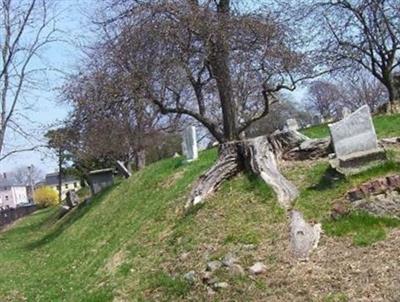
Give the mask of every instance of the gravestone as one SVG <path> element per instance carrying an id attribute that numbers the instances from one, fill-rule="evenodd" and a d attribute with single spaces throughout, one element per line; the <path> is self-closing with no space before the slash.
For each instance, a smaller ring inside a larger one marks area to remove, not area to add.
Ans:
<path id="1" fill-rule="evenodd" d="M 336 157 L 331 160 L 331 165 L 338 171 L 344 174 L 354 174 L 362 171 L 380 163 L 387 158 L 383 149 L 379 147 L 376 134 L 369 108 L 366 104 L 342 120 L 338 122 L 329 125 L 329 128 Z"/>
<path id="2" fill-rule="evenodd" d="M 122 161 L 117 161 L 116 165 L 117 169 L 123 176 L 123 177 L 127 178 L 131 177 L 131 173 L 126 167 Z"/>
<path id="3" fill-rule="evenodd" d="M 287 120 L 285 126 L 285 130 L 290 131 L 295 131 L 299 129 L 299 126 L 297 120 L 293 118 Z"/>
<path id="4" fill-rule="evenodd" d="M 73 208 L 77 206 L 79 203 L 79 198 L 74 190 L 71 190 L 66 193 L 66 204 L 69 208 Z"/>
<path id="5" fill-rule="evenodd" d="M 89 178 L 92 191 L 95 194 L 99 193 L 99 192 L 108 187 L 112 185 L 113 185 L 114 181 L 113 176 L 113 169 L 109 168 L 111 169 L 106 169 L 91 171 L 89 174 Z"/>
<path id="6" fill-rule="evenodd" d="M 182 149 L 183 153 L 186 157 L 187 161 L 190 162 L 198 159 L 198 151 L 196 133 L 196 128 L 192 126 L 186 128 L 183 133 L 183 138 Z"/>
<path id="7" fill-rule="evenodd" d="M 316 115 L 314 116 L 313 116 L 312 120 L 312 124 L 315 125 L 319 125 L 321 123 L 321 119 L 320 116 Z"/>
<path id="8" fill-rule="evenodd" d="M 344 118 L 348 116 L 352 113 L 351 109 L 350 109 L 347 107 L 343 107 L 342 110 L 341 115 L 342 113 L 342 118 Z"/>

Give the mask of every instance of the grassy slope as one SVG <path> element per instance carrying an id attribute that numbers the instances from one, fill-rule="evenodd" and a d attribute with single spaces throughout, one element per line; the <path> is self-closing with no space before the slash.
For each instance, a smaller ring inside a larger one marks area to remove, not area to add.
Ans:
<path id="1" fill-rule="evenodd" d="M 320 288 L 307 287 L 308 275 L 299 279 L 293 276 L 293 269 L 301 269 L 290 264 L 287 248 L 287 223 L 285 213 L 278 207 L 273 194 L 263 183 L 253 177 L 242 175 L 226 183 L 202 208 L 187 215 L 182 215 L 182 205 L 193 181 L 215 161 L 217 151 L 211 150 L 202 153 L 199 161 L 186 165 L 179 159 L 171 159 L 159 162 L 136 174 L 130 180 L 124 181 L 94 199 L 90 205 L 82 206 L 57 222 L 54 209 L 40 211 L 19 222 L 15 226 L 0 234 L 0 301 L 170 301 L 187 300 L 202 301 L 207 300 L 207 290 L 199 283 L 191 287 L 182 278 L 184 273 L 193 270 L 199 273 L 204 269 L 208 259 L 217 259 L 229 252 L 236 252 L 244 268 L 261 259 L 268 267 L 268 276 L 253 280 L 248 277 L 233 276 L 222 270 L 217 273 L 218 277 L 232 286 L 230 290 L 215 294 L 215 300 L 226 301 L 262 300 L 289 301 L 295 297 L 311 300 L 337 301 L 335 297 L 343 298 L 357 292 L 356 286 L 347 294 L 345 288 L 320 280 Z M 398 222 L 379 220 L 365 228 L 365 224 L 355 227 L 359 219 L 334 223 L 328 220 L 330 206 L 333 200 L 340 198 L 347 189 L 372 177 L 400 171 L 399 154 L 392 151 L 390 163 L 351 179 L 331 181 L 326 178 L 327 162 L 300 163 L 284 168 L 284 173 L 300 187 L 301 195 L 295 206 L 303 211 L 308 218 L 326 222 L 328 233 L 332 235 L 353 235 L 355 243 L 365 244 L 384 238 L 388 227 L 395 227 Z M 355 225 L 346 229 L 340 224 Z M 327 239 L 327 245 L 337 244 L 336 239 L 332 243 Z M 248 248 L 249 243 L 256 248 Z M 370 280 L 376 284 L 380 280 Z M 328 271 L 327 276 L 334 274 Z"/>
<path id="2" fill-rule="evenodd" d="M 377 134 L 379 138 L 400 136 L 400 114 L 393 115 L 387 116 L 388 115 L 376 116 L 373 119 Z M 321 138 L 329 136 L 329 130 L 327 124 L 323 124 L 321 125 L 313 126 L 309 128 L 301 130 L 303 133 L 311 138 Z"/>

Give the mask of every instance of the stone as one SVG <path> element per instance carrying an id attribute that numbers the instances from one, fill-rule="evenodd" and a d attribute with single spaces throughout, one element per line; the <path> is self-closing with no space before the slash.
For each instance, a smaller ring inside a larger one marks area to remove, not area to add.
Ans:
<path id="1" fill-rule="evenodd" d="M 207 263 L 207 271 L 209 271 L 213 272 L 222 267 L 222 262 L 221 262 L 217 260 L 213 261 L 211 261 Z"/>
<path id="2" fill-rule="evenodd" d="M 79 203 L 79 198 L 74 190 L 71 190 L 66 193 L 66 198 L 65 202 L 66 204 L 69 208 L 73 208 L 77 206 Z"/>
<path id="3" fill-rule="evenodd" d="M 222 264 L 227 267 L 230 267 L 236 263 L 237 263 L 237 259 L 235 257 L 232 253 L 228 253 L 227 256 L 226 254 L 222 261 Z"/>
<path id="4" fill-rule="evenodd" d="M 256 275 L 265 274 L 267 270 L 266 264 L 265 266 L 262 262 L 256 262 L 254 265 L 249 268 L 249 272 L 254 275 Z"/>
<path id="5" fill-rule="evenodd" d="M 225 289 L 229 287 L 229 284 L 226 282 L 218 282 L 214 284 L 213 287 L 213 288 L 218 290 L 221 289 Z"/>
<path id="6" fill-rule="evenodd" d="M 124 178 L 128 178 L 131 177 L 131 173 L 126 167 L 122 161 L 117 161 L 116 164 L 117 170 L 122 174 Z"/>
<path id="7" fill-rule="evenodd" d="M 173 158 L 179 158 L 180 156 L 180 154 L 176 152 L 175 152 L 173 156 Z"/>
<path id="8" fill-rule="evenodd" d="M 207 294 L 210 296 L 212 296 L 216 294 L 216 293 L 211 287 L 207 287 Z"/>
<path id="9" fill-rule="evenodd" d="M 394 175 L 392 176 L 388 176 L 387 179 L 388 187 L 393 190 L 398 189 L 400 189 L 400 175 Z"/>
<path id="10" fill-rule="evenodd" d="M 194 284 L 196 281 L 196 275 L 195 271 L 191 271 L 187 273 L 183 276 L 186 281 L 191 284 Z"/>
<path id="11" fill-rule="evenodd" d="M 299 129 L 300 128 L 296 119 L 292 118 L 290 120 L 289 118 L 286 122 L 284 130 L 291 131 L 295 131 Z"/>
<path id="12" fill-rule="evenodd" d="M 304 220 L 303 216 L 300 212 L 293 210 L 290 215 L 291 220 L 290 227 L 290 243 L 292 252 L 295 257 L 300 260 L 308 260 L 310 253 L 313 249 L 317 248 L 319 242 L 320 236 L 322 229 L 320 224 L 311 225 Z"/>
<path id="13" fill-rule="evenodd" d="M 212 272 L 206 271 L 202 276 L 202 282 L 205 284 L 210 285 L 214 284 L 220 280 L 218 278 L 214 276 Z"/>
<path id="14" fill-rule="evenodd" d="M 332 219 L 336 220 L 348 214 L 349 212 L 349 210 L 343 202 L 336 202 L 333 206 L 331 211 L 331 215 Z"/>
<path id="15" fill-rule="evenodd" d="M 365 105 L 340 121 L 329 125 L 330 132 L 335 154 L 335 158 L 330 161 L 332 167 L 342 174 L 350 175 L 358 173 L 364 170 L 381 163 L 384 160 L 386 160 L 386 153 L 379 146 L 369 107 Z"/>
<path id="16" fill-rule="evenodd" d="M 197 145 L 196 128 L 192 126 L 190 126 L 185 129 L 183 133 L 183 137 L 182 148 L 183 154 L 186 156 L 187 162 L 190 162 L 198 159 L 198 149 Z"/>
<path id="17" fill-rule="evenodd" d="M 361 189 L 357 188 L 358 189 L 354 189 L 348 192 L 347 195 L 348 199 L 352 202 L 365 198 L 365 195 Z"/>
<path id="18" fill-rule="evenodd" d="M 243 267 L 240 265 L 238 264 L 234 264 L 229 267 L 229 271 L 232 275 L 239 276 L 243 276 L 245 275 L 245 271 Z"/>

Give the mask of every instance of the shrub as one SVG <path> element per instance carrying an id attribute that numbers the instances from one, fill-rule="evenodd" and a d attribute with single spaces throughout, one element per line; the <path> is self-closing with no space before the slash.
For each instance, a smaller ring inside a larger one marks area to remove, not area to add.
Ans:
<path id="1" fill-rule="evenodd" d="M 35 202 L 39 207 L 43 207 L 43 208 L 57 205 L 59 202 L 58 197 L 58 193 L 53 189 L 49 187 L 41 187 L 37 189 L 36 189 L 34 193 L 34 198 Z"/>

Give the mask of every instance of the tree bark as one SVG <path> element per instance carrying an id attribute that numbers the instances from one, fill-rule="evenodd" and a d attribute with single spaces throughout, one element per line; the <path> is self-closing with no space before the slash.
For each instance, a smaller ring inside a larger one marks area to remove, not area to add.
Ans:
<path id="1" fill-rule="evenodd" d="M 144 149 L 140 149 L 142 150 L 138 150 L 135 157 L 135 166 L 138 171 L 139 171 L 145 168 L 146 162 L 146 153 Z"/>

